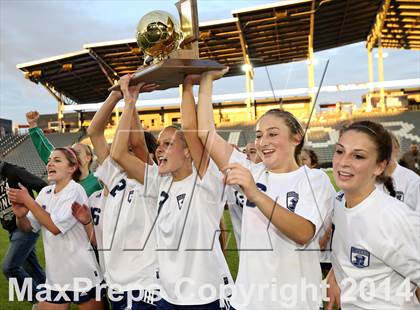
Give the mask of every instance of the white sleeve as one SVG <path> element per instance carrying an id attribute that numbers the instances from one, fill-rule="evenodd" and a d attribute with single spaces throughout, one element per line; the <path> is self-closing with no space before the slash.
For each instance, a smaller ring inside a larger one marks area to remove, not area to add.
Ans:
<path id="1" fill-rule="evenodd" d="M 229 163 L 238 163 L 250 170 L 253 163 L 249 160 L 246 158 L 246 154 L 243 153 L 238 151 L 239 150 L 234 149 L 229 160 Z"/>
<path id="2" fill-rule="evenodd" d="M 315 237 L 319 230 L 326 225 L 330 218 L 336 193 L 327 175 L 323 172 L 319 170 L 310 170 L 305 167 L 307 174 L 304 175 L 299 190 L 300 197 L 296 206 L 295 213 L 303 217 L 308 220 L 316 226 Z"/>
<path id="3" fill-rule="evenodd" d="M 154 199 L 157 199 L 160 193 L 159 194 L 159 189 L 161 178 L 158 171 L 158 166 L 155 164 L 151 165 L 145 165 L 144 178 L 144 185 L 142 186 L 143 194 L 147 197 Z"/>
<path id="4" fill-rule="evenodd" d="M 412 182 L 409 182 L 406 193 L 406 198 L 405 196 L 404 202 L 409 208 L 418 214 L 416 215 L 420 217 L 420 176 L 416 181 Z"/>
<path id="5" fill-rule="evenodd" d="M 30 210 L 27 215 L 27 219 L 28 219 L 31 225 L 32 229 L 32 230 L 34 233 L 38 232 L 41 228 L 41 226 L 37 219 L 34 216 Z"/>
<path id="6" fill-rule="evenodd" d="M 122 178 L 126 178 L 126 176 L 123 169 L 122 169 L 109 155 L 97 169 L 95 173 L 95 176 L 103 182 L 107 187 L 110 192 L 114 186 L 120 182 Z"/>
<path id="7" fill-rule="evenodd" d="M 72 208 L 71 210 L 72 203 L 76 201 L 81 204 L 88 204 L 88 198 L 85 192 L 81 186 L 77 184 L 78 186 L 71 189 L 62 196 L 55 202 L 58 207 L 54 208 L 50 215 L 51 219 L 63 235 L 74 226 L 78 222 L 76 218 L 72 214 Z"/>
<path id="8" fill-rule="evenodd" d="M 39 222 L 35 217 L 31 211 L 29 211 L 27 215 L 28 220 L 29 220 L 32 227 L 32 231 L 34 232 L 38 232 L 41 228 L 41 224 Z M 45 203 L 44 201 L 45 197 L 45 193 L 48 189 L 52 189 L 51 188 L 50 186 L 46 186 L 40 191 L 35 200 L 41 207 L 45 209 Z"/>
<path id="9" fill-rule="evenodd" d="M 420 288 L 420 218 L 411 210 L 398 201 L 392 208 L 388 208 L 387 212 L 383 212 L 377 219 L 381 223 L 380 228 L 383 231 L 377 232 L 384 237 L 379 239 L 383 242 L 378 242 L 375 251 L 381 260 L 392 268 L 404 277 L 409 279 Z"/>

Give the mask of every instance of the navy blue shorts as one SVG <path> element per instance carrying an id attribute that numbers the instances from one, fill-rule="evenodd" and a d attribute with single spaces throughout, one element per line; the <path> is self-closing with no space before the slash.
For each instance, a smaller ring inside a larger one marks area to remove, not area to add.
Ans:
<path id="1" fill-rule="evenodd" d="M 62 292 L 51 290 L 48 291 L 51 298 L 46 298 L 44 301 L 55 304 L 65 304 L 67 303 L 82 304 L 98 297 L 98 300 L 101 300 L 106 293 L 106 289 L 101 289 L 100 296 L 96 296 L 96 287 L 92 287 L 89 291 L 78 292 L 72 291 L 66 291 Z"/>
<path id="2" fill-rule="evenodd" d="M 168 302 L 163 299 L 161 299 L 161 300 L 157 302 L 157 310 L 218 310 L 225 309 L 220 307 L 220 301 L 218 300 L 208 304 L 198 305 L 175 305 Z"/>
<path id="3" fill-rule="evenodd" d="M 119 293 L 115 292 L 112 293 L 112 296 L 109 296 L 108 295 L 112 310 L 123 310 L 127 309 L 134 310 L 155 310 L 156 308 L 155 302 L 159 297 L 153 293 L 147 291 L 135 290 L 130 292 L 132 298 L 137 301 L 132 301 L 131 305 L 129 305 L 128 292 Z M 120 301 L 113 301 L 113 299 L 117 299 Z"/>

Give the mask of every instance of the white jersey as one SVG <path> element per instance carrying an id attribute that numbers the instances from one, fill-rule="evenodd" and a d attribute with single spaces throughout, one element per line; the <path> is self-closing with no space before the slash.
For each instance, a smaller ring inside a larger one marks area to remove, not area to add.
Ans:
<path id="1" fill-rule="evenodd" d="M 395 169 L 391 176 L 392 177 L 397 199 L 403 202 L 420 216 L 420 176 L 411 170 L 401 166 L 398 163 Z M 377 188 L 387 193 L 389 193 L 383 184 L 376 184 Z"/>
<path id="2" fill-rule="evenodd" d="M 341 306 L 343 310 L 352 309 L 413 309 L 420 306 L 415 306 L 415 297 L 409 295 L 414 293 L 415 285 L 420 286 L 420 223 L 412 210 L 410 210 L 399 201 L 378 190 L 374 190 L 364 201 L 352 208 L 345 208 L 345 198 L 343 193 L 338 194 L 334 210 L 333 221 L 335 225 L 332 247 L 332 263 L 336 279 L 341 291 Z M 408 301 L 403 300 L 407 297 Z"/>
<path id="3" fill-rule="evenodd" d="M 335 192 L 326 174 L 321 170 L 302 167 L 293 172 L 277 174 L 267 171 L 263 163 L 255 164 L 246 159 L 244 154 L 234 150 L 230 159 L 231 163 L 238 163 L 250 169 L 258 188 L 276 202 L 279 206 L 287 209 L 308 220 L 316 226 L 316 232 L 314 238 L 304 248 L 284 235 L 279 230 L 269 223 L 269 219 L 251 202 L 247 200 L 243 212 L 239 269 L 234 292 L 231 303 L 236 310 L 249 309 L 318 309 L 321 304 L 321 271 L 319 261 L 318 231 L 323 225 L 324 220 L 331 211 Z M 291 290 L 298 295 L 291 296 Z M 310 286 L 306 291 L 301 287 Z"/>
<path id="4" fill-rule="evenodd" d="M 83 226 L 72 214 L 71 204 L 76 201 L 81 204 L 86 204 L 88 200 L 85 191 L 81 185 L 72 180 L 58 193 L 54 193 L 55 185 L 45 186 L 36 198 L 37 203 L 42 206 L 45 211 L 49 213 L 52 221 L 61 233 L 54 235 L 38 222 L 38 221 L 30 211 L 27 216 L 35 233 L 41 229 L 43 238 L 46 266 L 46 287 L 53 290 L 82 291 L 86 289 L 85 284 L 80 284 L 80 288 L 73 280 L 79 278 L 90 280 L 93 286 L 99 285 L 103 279 L 93 251 Z"/>
<path id="5" fill-rule="evenodd" d="M 226 203 L 228 206 L 231 221 L 233 228 L 237 246 L 237 248 L 240 248 L 242 220 L 243 207 L 246 199 L 242 192 L 238 191 L 238 190 L 231 186 L 227 186 L 225 192 L 226 198 L 227 196 Z"/>
<path id="6" fill-rule="evenodd" d="M 154 166 L 150 170 L 145 179 L 145 185 L 149 186 L 151 191 L 159 193 L 158 213 L 156 227 L 159 269 L 158 273 L 162 288 L 161 297 L 172 304 L 181 305 L 197 305 L 209 303 L 226 297 L 222 291 L 227 284 L 234 284 L 221 249 L 219 241 L 220 230 L 219 226 L 224 207 L 224 200 L 222 200 L 223 182 L 223 177 L 213 161 L 210 161 L 206 174 L 200 179 L 194 167 L 191 175 L 180 181 L 174 182 L 171 175 L 163 176 L 158 176 L 158 167 Z M 215 294 L 208 296 L 208 292 L 214 289 Z"/>
<path id="7" fill-rule="evenodd" d="M 108 285 L 116 291 L 125 291 L 145 289 L 153 289 L 156 283 L 155 278 L 155 273 L 157 261 L 155 250 L 156 246 L 155 240 L 152 230 L 154 218 L 154 210 L 156 203 L 156 197 L 145 197 L 143 185 L 133 179 L 129 179 L 126 174 L 118 164 L 109 157 L 98 167 L 95 174 L 107 187 L 109 191 L 104 210 L 103 231 L 103 252 L 105 264 L 105 279 Z"/>
<path id="8" fill-rule="evenodd" d="M 103 213 L 106 201 L 106 197 L 104 194 L 103 190 L 98 190 L 90 195 L 88 201 L 88 205 L 90 209 L 92 215 L 92 219 L 94 226 L 95 235 L 97 244 L 97 249 L 103 249 Z M 102 250 L 98 251 L 99 264 L 103 275 L 105 274 L 105 266 L 103 252 Z"/>

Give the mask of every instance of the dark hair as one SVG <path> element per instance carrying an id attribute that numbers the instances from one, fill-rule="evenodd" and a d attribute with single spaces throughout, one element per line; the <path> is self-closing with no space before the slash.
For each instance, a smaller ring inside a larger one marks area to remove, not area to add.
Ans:
<path id="1" fill-rule="evenodd" d="M 354 130 L 366 134 L 375 145 L 377 150 L 377 163 L 385 161 L 388 165 L 391 159 L 392 151 L 392 140 L 391 136 L 387 130 L 380 124 L 370 121 L 358 121 L 360 122 L 355 122 L 344 128 L 339 132 L 341 137 L 346 131 Z M 395 198 L 396 194 L 395 189 L 394 189 L 392 177 L 385 175 L 385 168 L 381 175 L 377 176 L 376 181 L 380 183 L 383 183 L 386 188 L 391 196 Z"/>
<path id="2" fill-rule="evenodd" d="M 61 151 L 64 155 L 68 161 L 70 166 L 72 167 L 76 166 L 76 170 L 73 172 L 72 179 L 77 182 L 81 181 L 80 180 L 81 175 L 80 164 L 80 160 L 79 156 L 75 150 L 71 147 L 58 147 L 53 150 L 55 151 Z"/>
<path id="3" fill-rule="evenodd" d="M 303 148 L 301 152 L 307 152 L 309 156 L 311 161 L 311 165 L 315 168 L 318 168 L 319 164 L 318 156 L 317 155 L 314 150 L 307 148 Z"/>
<path id="4" fill-rule="evenodd" d="M 157 146 L 157 140 L 155 136 L 151 133 L 147 131 L 144 131 L 144 135 L 146 144 L 149 154 L 152 154 L 154 162 L 157 163 L 156 156 L 155 158 L 155 153 Z"/>
<path id="5" fill-rule="evenodd" d="M 257 123 L 260 122 L 263 117 L 268 115 L 272 115 L 282 119 L 290 131 L 290 135 L 291 137 L 297 134 L 301 136 L 301 140 L 300 142 L 296 147 L 294 153 L 294 157 L 297 164 L 301 163 L 300 162 L 299 156 L 304 144 L 304 131 L 300 123 L 299 122 L 292 113 L 289 112 L 281 109 L 270 109 L 261 116 L 257 122 Z"/>

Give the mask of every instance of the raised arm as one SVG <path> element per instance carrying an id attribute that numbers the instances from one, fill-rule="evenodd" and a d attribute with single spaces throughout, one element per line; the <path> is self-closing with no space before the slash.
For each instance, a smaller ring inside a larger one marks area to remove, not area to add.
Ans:
<path id="1" fill-rule="evenodd" d="M 42 130 L 37 126 L 37 122 L 39 118 L 39 113 L 36 111 L 31 111 L 26 113 L 27 121 L 29 125 L 29 132 L 31 139 L 38 154 L 42 161 L 47 164 L 50 155 L 54 148 L 54 147 L 51 143 L 47 138 Z"/>
<path id="2" fill-rule="evenodd" d="M 199 91 L 198 108 L 197 119 L 198 117 L 198 134 L 205 148 L 220 169 L 227 165 L 233 150 L 233 147 L 219 135 L 217 134 L 214 121 L 213 112 L 212 99 L 211 101 L 213 86 L 213 81 L 223 76 L 229 69 L 225 69 L 220 71 L 210 71 L 202 74 Z"/>
<path id="3" fill-rule="evenodd" d="M 87 131 L 88 135 L 89 136 L 94 147 L 97 158 L 100 165 L 108 157 L 109 153 L 109 148 L 105 136 L 104 132 L 108 121 L 116 104 L 122 99 L 122 94 L 118 91 L 112 91 L 106 100 L 100 108 L 95 114 L 89 127 Z"/>
<path id="4" fill-rule="evenodd" d="M 144 130 L 140 122 L 136 109 L 134 109 L 131 123 L 130 140 L 130 144 L 132 148 L 134 155 L 144 162 L 153 165 L 153 160 L 150 155 L 147 146 L 145 138 Z"/>
<path id="5" fill-rule="evenodd" d="M 197 117 L 193 92 L 193 86 L 196 80 L 200 81 L 200 76 L 192 75 L 186 77 L 183 84 L 183 88 L 181 108 L 181 117 L 182 129 L 195 167 L 201 179 L 203 177 L 207 169 L 209 161 L 209 157 L 197 132 Z"/>
<path id="6" fill-rule="evenodd" d="M 140 90 L 144 83 L 138 84 L 134 87 L 128 87 L 132 75 L 125 75 L 119 81 L 121 89 L 123 93 L 125 105 L 115 136 L 111 149 L 111 156 L 129 175 L 137 180 L 142 184 L 144 183 L 144 176 L 145 162 L 133 155 L 129 151 L 129 140 L 132 117 L 136 109 L 135 106 Z"/>

